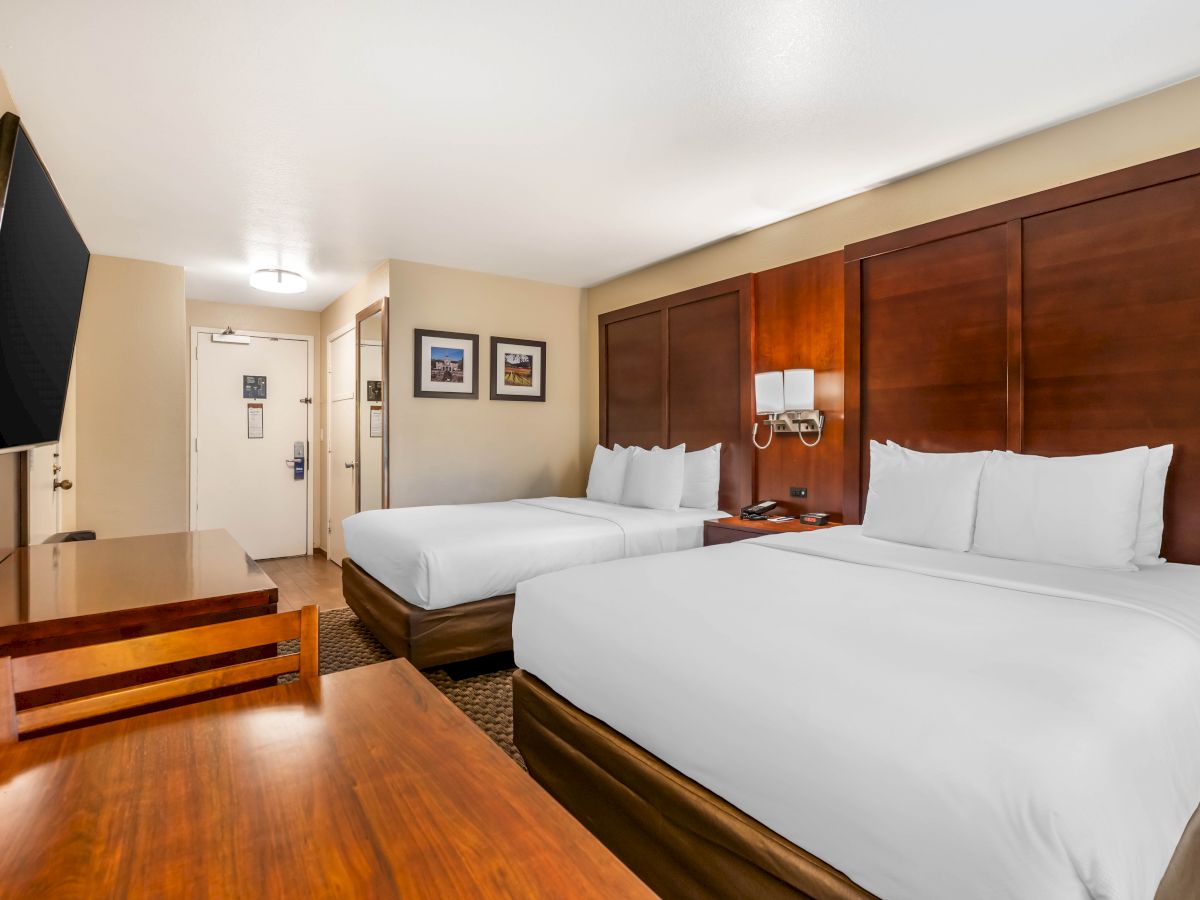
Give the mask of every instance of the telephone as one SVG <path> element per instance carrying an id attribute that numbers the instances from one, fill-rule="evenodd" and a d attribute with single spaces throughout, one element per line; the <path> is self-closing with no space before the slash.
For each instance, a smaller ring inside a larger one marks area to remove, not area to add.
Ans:
<path id="1" fill-rule="evenodd" d="M 762 520 L 766 518 L 766 514 L 777 506 L 777 502 L 772 500 L 765 500 L 758 503 L 741 508 L 741 519 L 758 520 Z"/>

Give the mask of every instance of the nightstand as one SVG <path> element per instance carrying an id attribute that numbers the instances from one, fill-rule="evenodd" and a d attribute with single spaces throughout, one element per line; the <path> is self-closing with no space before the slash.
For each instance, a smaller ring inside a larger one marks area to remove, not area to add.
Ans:
<path id="1" fill-rule="evenodd" d="M 751 520 L 738 517 L 728 517 L 704 522 L 704 546 L 727 543 L 758 537 L 770 534 L 817 531 L 839 526 L 841 522 L 831 520 L 827 525 L 819 526 L 802 524 L 797 518 L 788 522 L 776 523 L 765 520 Z"/>

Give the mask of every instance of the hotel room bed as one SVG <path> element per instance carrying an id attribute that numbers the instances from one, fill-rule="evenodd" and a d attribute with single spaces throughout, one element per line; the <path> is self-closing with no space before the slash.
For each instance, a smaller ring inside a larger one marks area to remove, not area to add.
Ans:
<path id="1" fill-rule="evenodd" d="M 1169 564 L 1136 572 L 1111 572 L 1006 560 L 877 541 L 849 527 L 808 535 L 786 535 L 545 575 L 520 585 L 513 627 L 518 674 L 515 684 L 515 735 L 532 773 L 626 859 L 653 888 L 669 896 L 960 897 L 1182 898 L 1200 895 L 1200 842 L 1190 821 L 1200 802 L 1200 567 Z"/>
<path id="2" fill-rule="evenodd" d="M 351 516 L 343 525 L 348 558 L 343 563 L 343 591 L 347 603 L 389 649 L 421 668 L 512 649 L 511 622 L 515 586 L 524 579 L 573 566 L 699 547 L 703 539 L 703 521 L 724 515 L 721 511 L 696 509 L 660 510 L 630 507 L 578 498 L 551 497 L 503 502 L 374 510 Z"/>

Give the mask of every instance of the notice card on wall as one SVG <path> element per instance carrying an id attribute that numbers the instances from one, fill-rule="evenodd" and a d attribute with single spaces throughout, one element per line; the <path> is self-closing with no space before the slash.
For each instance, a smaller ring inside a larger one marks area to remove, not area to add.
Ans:
<path id="1" fill-rule="evenodd" d="M 382 438 L 383 431 L 382 418 L 382 405 L 374 405 L 370 407 L 370 438 Z"/>
<path id="2" fill-rule="evenodd" d="M 249 403 L 247 406 L 247 437 L 250 439 L 262 439 L 264 435 L 263 432 L 263 404 L 259 403 Z"/>

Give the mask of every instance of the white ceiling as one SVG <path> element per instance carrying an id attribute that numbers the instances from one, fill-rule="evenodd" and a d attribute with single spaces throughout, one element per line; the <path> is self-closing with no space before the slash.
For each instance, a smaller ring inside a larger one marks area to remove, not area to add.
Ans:
<path id="1" fill-rule="evenodd" d="M 423 3 L 392 0 L 107 0 L 103 2 L 0 0 L 0 67 L 37 145 L 93 252 L 183 264 L 190 297 L 320 309 L 381 260 L 393 257 L 584 286 L 1178 80 L 1200 72 L 1200 4 L 1193 0 L 890 0 L 445 0 Z M 279 265 L 309 277 L 307 293 L 277 298 L 248 288 L 249 271 Z"/>

